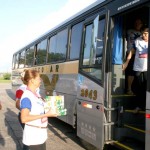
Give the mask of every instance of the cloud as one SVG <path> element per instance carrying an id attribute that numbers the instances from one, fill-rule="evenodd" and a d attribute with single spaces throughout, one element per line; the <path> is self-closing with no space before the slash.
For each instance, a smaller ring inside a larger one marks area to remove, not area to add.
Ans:
<path id="1" fill-rule="evenodd" d="M 3 52 L 3 55 L 0 55 L 0 59 L 2 63 L 0 65 L 0 72 L 2 71 L 6 71 L 11 70 L 12 57 L 13 53 L 22 48 L 27 44 L 29 43 L 38 37 L 42 35 L 52 28 L 68 18 L 95 1 L 97 0 L 68 0 L 66 4 L 58 11 L 52 13 L 46 16 L 37 22 L 30 24 L 24 28 L 24 30 L 18 33 L 15 33 L 7 38 L 0 42 L 1 48 Z"/>

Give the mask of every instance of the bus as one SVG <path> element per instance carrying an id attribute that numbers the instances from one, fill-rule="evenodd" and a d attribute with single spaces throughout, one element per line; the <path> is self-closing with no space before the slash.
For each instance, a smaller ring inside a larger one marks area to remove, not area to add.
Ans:
<path id="1" fill-rule="evenodd" d="M 110 144 L 120 149 L 133 150 L 150 150 L 150 144 L 150 77 L 147 81 L 146 96 L 147 97 L 140 100 L 141 105 L 145 102 L 146 106 L 136 114 L 134 113 L 134 109 L 137 105 L 138 96 L 136 94 L 132 95 L 128 95 L 125 91 L 126 87 L 126 74 L 122 69 L 122 65 L 125 61 L 127 46 L 127 38 L 126 34 L 128 29 L 133 28 L 133 21 L 138 17 L 142 19 L 144 24 L 150 27 L 150 0 L 97 0 L 97 1 L 45 33 L 13 54 L 12 67 L 12 89 L 15 90 L 21 84 L 20 73 L 25 69 L 35 69 L 40 72 L 42 80 L 40 91 L 42 96 L 64 95 L 65 108 L 67 109 L 67 115 L 58 117 L 61 120 L 73 126 L 76 130 L 77 136 L 93 145 L 99 149 L 108 149 Z M 147 75 L 150 76 L 150 61 L 148 58 L 148 64 Z M 148 47 L 148 54 L 150 57 L 150 44 Z M 133 89 L 138 87 L 133 83 Z"/>

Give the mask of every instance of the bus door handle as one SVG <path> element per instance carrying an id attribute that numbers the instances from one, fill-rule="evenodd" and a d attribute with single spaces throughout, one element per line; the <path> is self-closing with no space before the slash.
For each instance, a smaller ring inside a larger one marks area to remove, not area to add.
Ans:
<path id="1" fill-rule="evenodd" d="M 81 105 L 81 102 L 79 100 L 78 104 Z"/>
<path id="2" fill-rule="evenodd" d="M 98 104 L 96 107 L 99 111 L 100 107 Z"/>

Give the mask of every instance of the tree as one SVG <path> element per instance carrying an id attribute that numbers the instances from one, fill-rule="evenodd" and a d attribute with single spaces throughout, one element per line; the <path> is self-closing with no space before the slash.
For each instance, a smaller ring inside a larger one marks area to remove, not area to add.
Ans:
<path id="1" fill-rule="evenodd" d="M 5 73 L 3 76 L 4 80 L 10 80 L 11 76 L 11 74 L 9 73 Z"/>

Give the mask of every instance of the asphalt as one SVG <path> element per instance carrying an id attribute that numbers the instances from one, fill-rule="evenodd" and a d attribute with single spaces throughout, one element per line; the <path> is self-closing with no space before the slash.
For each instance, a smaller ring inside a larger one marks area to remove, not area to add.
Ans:
<path id="1" fill-rule="evenodd" d="M 0 150 L 21 150 L 22 148 L 22 129 L 18 121 L 18 115 L 17 117 L 18 111 L 15 107 L 14 95 L 11 91 L 9 86 L 12 86 L 10 85 L 8 86 L 9 85 L 4 84 L 3 86 L 1 83 L 0 94 L 0 100 L 2 104 L 2 110 L 0 110 Z M 6 85 L 7 87 L 7 89 L 6 90 Z"/>

